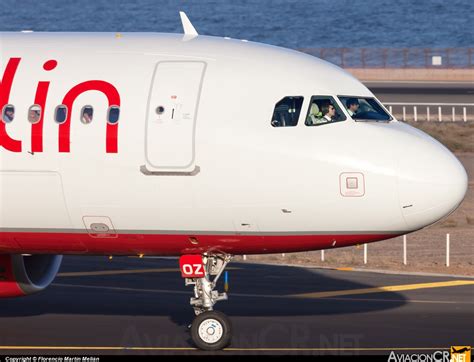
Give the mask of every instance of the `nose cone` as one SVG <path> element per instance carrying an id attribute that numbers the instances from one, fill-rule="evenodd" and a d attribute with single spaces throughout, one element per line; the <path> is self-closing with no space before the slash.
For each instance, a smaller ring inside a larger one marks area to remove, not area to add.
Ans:
<path id="1" fill-rule="evenodd" d="M 399 159 L 399 184 L 400 204 L 407 226 L 412 230 L 418 229 L 431 224 L 448 215 L 458 207 L 464 198 L 468 188 L 468 178 L 464 167 L 452 153 L 438 142 L 424 134 L 424 137 L 419 137 L 404 148 Z"/>

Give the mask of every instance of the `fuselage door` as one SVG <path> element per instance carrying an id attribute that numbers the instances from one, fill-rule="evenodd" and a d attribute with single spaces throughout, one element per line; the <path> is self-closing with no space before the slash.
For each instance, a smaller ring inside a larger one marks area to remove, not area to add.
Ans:
<path id="1" fill-rule="evenodd" d="M 200 95 L 206 67 L 206 63 L 199 61 L 164 61 L 158 63 L 155 68 L 149 98 L 146 125 L 146 144 L 145 148 L 146 168 L 147 172 L 192 172 L 196 169 L 195 134 Z"/>

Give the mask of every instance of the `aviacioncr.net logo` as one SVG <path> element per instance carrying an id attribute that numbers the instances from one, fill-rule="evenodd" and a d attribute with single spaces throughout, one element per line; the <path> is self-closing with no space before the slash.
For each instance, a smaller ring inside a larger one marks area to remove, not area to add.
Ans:
<path id="1" fill-rule="evenodd" d="M 450 351 L 436 351 L 430 354 L 417 354 L 419 353 L 410 354 L 404 353 L 398 354 L 393 351 L 392 350 L 388 358 L 388 362 L 451 362 L 450 355 Z M 469 361 L 464 361 L 467 362 Z"/>

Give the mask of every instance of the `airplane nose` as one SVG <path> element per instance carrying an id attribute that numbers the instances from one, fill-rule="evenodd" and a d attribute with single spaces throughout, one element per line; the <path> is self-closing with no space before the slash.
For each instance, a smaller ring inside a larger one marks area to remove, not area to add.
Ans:
<path id="1" fill-rule="evenodd" d="M 399 195 L 402 212 L 409 229 L 414 230 L 427 226 L 450 214 L 458 207 L 464 198 L 467 191 L 468 183 L 467 174 L 462 164 L 450 151 L 433 139 L 426 138 L 417 140 L 416 144 L 405 148 L 399 159 Z"/>

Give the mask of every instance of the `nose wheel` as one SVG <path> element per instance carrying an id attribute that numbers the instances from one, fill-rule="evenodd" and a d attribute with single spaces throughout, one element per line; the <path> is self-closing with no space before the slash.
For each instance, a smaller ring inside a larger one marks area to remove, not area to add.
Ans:
<path id="1" fill-rule="evenodd" d="M 194 297 L 190 298 L 190 303 L 194 310 L 196 316 L 190 328 L 192 340 L 197 347 L 203 350 L 212 351 L 223 349 L 230 344 L 232 332 L 231 322 L 227 316 L 220 312 L 213 310 L 213 306 L 219 301 L 228 299 L 227 293 L 220 293 L 215 290 L 218 280 L 225 268 L 232 258 L 230 255 L 205 254 L 203 255 L 185 255 L 180 258 L 180 266 L 182 275 L 185 279 L 185 286 L 194 285 Z M 227 288 L 227 278 L 226 280 L 226 290 Z"/>
<path id="2" fill-rule="evenodd" d="M 199 349 L 210 351 L 221 350 L 230 344 L 232 328 L 231 323 L 228 317 L 219 311 L 207 311 L 198 315 L 194 320 L 191 327 L 191 336 L 194 343 Z"/>

